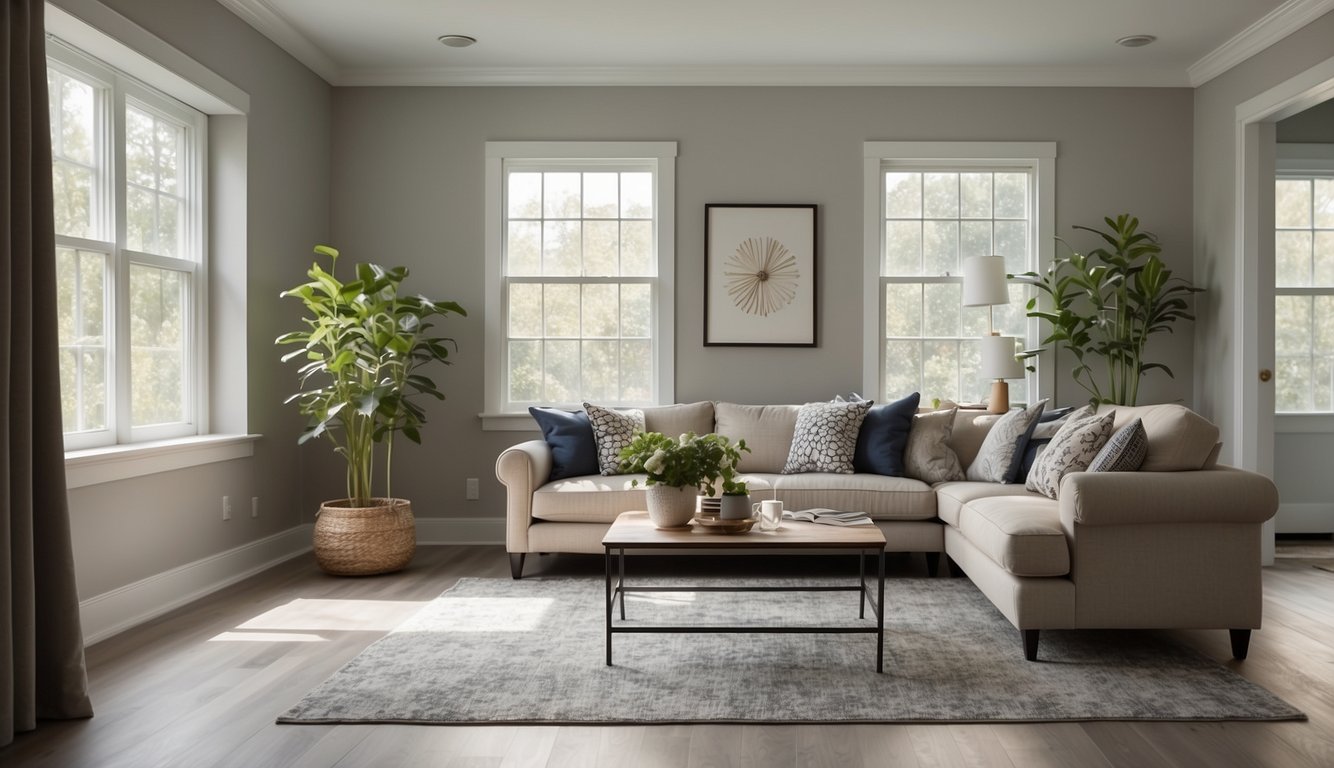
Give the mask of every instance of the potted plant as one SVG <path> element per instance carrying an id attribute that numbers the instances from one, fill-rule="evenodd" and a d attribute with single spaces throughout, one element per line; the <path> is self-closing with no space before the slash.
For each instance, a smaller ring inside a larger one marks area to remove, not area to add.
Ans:
<path id="1" fill-rule="evenodd" d="M 454 340 L 430 335 L 432 317 L 467 313 L 456 303 L 400 293 L 409 271 L 402 267 L 388 269 L 372 264 L 357 264 L 351 281 L 343 283 L 336 275 L 339 251 L 327 246 L 316 246 L 313 252 L 331 259 L 328 272 L 315 263 L 307 273 L 310 280 L 280 294 L 301 300 L 309 314 L 301 319 L 305 329 L 280 335 L 276 344 L 301 346 L 282 357 L 284 362 L 300 357 L 305 362 L 299 370 L 300 391 L 288 398 L 309 421 L 298 443 L 321 437 L 329 440 L 347 465 L 347 498 L 324 502 L 315 522 L 314 547 L 317 561 L 326 572 L 341 575 L 365 575 L 391 572 L 407 566 L 415 550 L 415 531 L 410 502 L 391 496 L 392 443 L 397 433 L 418 444 L 426 413 L 414 400 L 421 396 L 445 399 L 433 380 L 419 370 L 434 362 L 446 363 Z M 384 444 L 384 496 L 374 494 L 376 447 Z"/>
<path id="2" fill-rule="evenodd" d="M 1048 321 L 1051 331 L 1041 344 L 1070 351 L 1077 363 L 1070 373 L 1076 382 L 1089 393 L 1092 404 L 1136 405 L 1141 377 L 1154 368 L 1174 377 L 1168 365 L 1145 360 L 1145 348 L 1153 333 L 1172 332 L 1175 321 L 1193 319 L 1187 297 L 1203 290 L 1180 278 L 1174 278 L 1159 256 L 1162 249 L 1153 233 L 1139 230 L 1139 219 L 1124 213 L 1115 219 L 1105 217 L 1106 231 L 1078 225 L 1073 228 L 1095 234 L 1107 244 L 1082 255 L 1072 249 L 1069 256 L 1056 258 L 1043 274 L 1032 272 L 1021 274 L 1050 299 L 1040 306 L 1037 297 L 1027 303 L 1027 316 Z M 1032 358 L 1042 349 L 1024 351 L 1020 358 Z M 1104 371 L 1095 370 L 1092 363 L 1101 358 Z"/>
<path id="3" fill-rule="evenodd" d="M 745 484 L 737 479 L 736 467 L 742 453 L 750 450 L 743 439 L 734 444 L 725 436 L 710 433 L 699 437 L 690 431 L 674 439 L 656 432 L 640 432 L 620 454 L 620 471 L 624 473 L 646 473 L 646 501 L 650 519 L 658 528 L 673 528 L 686 526 L 694 514 L 696 496 L 702 491 L 713 497 L 720 487 L 724 494 L 745 494 Z M 746 496 L 746 516 L 750 513 Z"/>

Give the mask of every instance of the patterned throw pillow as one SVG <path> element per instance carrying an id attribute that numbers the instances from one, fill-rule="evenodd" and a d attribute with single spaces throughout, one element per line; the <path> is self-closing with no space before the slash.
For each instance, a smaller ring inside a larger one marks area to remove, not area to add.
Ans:
<path id="1" fill-rule="evenodd" d="M 853 460 L 859 431 L 867 413 L 872 405 L 872 401 L 865 400 L 854 402 L 807 403 L 798 412 L 795 430 L 787 461 L 782 471 L 783 475 L 810 472 L 853 473 Z"/>
<path id="2" fill-rule="evenodd" d="M 1055 435 L 1046 449 L 1037 458 L 1027 478 L 1025 487 L 1053 499 L 1057 499 L 1062 478 L 1069 473 L 1085 471 L 1112 435 L 1115 413 L 1110 411 L 1103 415 L 1091 415 L 1080 419 L 1072 418 Z"/>
<path id="3" fill-rule="evenodd" d="M 965 475 L 956 453 L 948 444 L 957 411 L 956 407 L 918 415 L 914 418 L 904 455 L 905 467 L 907 476 L 931 483 L 965 479 Z"/>
<path id="4" fill-rule="evenodd" d="M 966 472 L 967 479 L 975 482 L 1013 483 L 1022 464 L 1025 448 L 1047 402 L 1043 400 L 1025 409 L 1008 411 L 993 425 L 987 434 L 977 456 Z"/>
<path id="5" fill-rule="evenodd" d="M 637 433 L 644 431 L 645 423 L 643 410 L 633 409 L 618 411 L 590 404 L 584 402 L 584 408 L 589 418 L 597 446 L 600 475 L 619 475 L 620 455 L 622 450 L 630 444 Z"/>
<path id="6" fill-rule="evenodd" d="M 1137 471 L 1147 457 L 1148 437 L 1141 418 L 1135 418 L 1124 426 L 1113 435 L 1089 465 L 1088 472 L 1124 472 Z"/>

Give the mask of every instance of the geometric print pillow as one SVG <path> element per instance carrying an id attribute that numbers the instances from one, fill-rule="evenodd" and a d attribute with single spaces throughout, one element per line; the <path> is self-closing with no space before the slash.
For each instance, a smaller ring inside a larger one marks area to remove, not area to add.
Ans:
<path id="1" fill-rule="evenodd" d="M 1140 418 L 1135 418 L 1115 433 L 1089 465 L 1088 472 L 1122 472 L 1137 471 L 1143 463 L 1147 455 L 1147 433 Z"/>
<path id="2" fill-rule="evenodd" d="M 853 474 L 853 460 L 860 428 L 873 402 L 868 400 L 851 402 L 821 402 L 805 404 L 799 409 L 789 455 L 782 473 L 823 472 Z"/>
<path id="3" fill-rule="evenodd" d="M 989 430 L 975 459 L 966 471 L 967 480 L 976 482 L 1013 483 L 1021 466 L 1026 446 L 1047 401 L 1043 400 L 1025 409 L 1008 411 Z"/>
<path id="4" fill-rule="evenodd" d="M 1055 435 L 1046 449 L 1037 458 L 1027 478 L 1025 487 L 1053 499 L 1057 499 L 1062 478 L 1069 473 L 1086 471 L 1091 463 L 1111 437 L 1116 412 L 1110 410 L 1104 415 L 1093 415 L 1067 422 Z"/>
<path id="5" fill-rule="evenodd" d="M 613 410 L 585 402 L 584 407 L 592 427 L 597 446 L 600 474 L 606 476 L 619 474 L 620 452 L 631 443 L 637 433 L 645 431 L 645 421 L 643 411 L 637 409 Z"/>

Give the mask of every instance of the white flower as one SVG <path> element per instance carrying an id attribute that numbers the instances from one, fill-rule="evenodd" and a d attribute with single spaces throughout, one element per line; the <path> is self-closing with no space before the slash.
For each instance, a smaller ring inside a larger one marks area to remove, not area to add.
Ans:
<path id="1" fill-rule="evenodd" d="M 678 438 L 678 443 L 681 447 L 685 447 L 691 444 L 695 437 L 690 433 L 682 433 Z"/>
<path id="2" fill-rule="evenodd" d="M 647 472 L 652 474 L 656 474 L 661 472 L 665 464 L 666 454 L 663 449 L 658 449 L 649 459 L 644 462 L 644 467 Z"/>

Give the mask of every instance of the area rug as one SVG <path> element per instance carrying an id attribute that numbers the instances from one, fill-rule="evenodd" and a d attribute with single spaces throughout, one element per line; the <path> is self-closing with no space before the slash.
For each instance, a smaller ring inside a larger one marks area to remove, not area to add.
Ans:
<path id="1" fill-rule="evenodd" d="M 843 634 L 639 634 L 614 636 L 614 667 L 604 664 L 604 583 L 585 578 L 530 580 L 464 579 L 354 659 L 277 719 L 281 723 L 655 723 L 976 722 L 1102 720 L 1304 720 L 1302 712 L 1218 663 L 1151 631 L 1043 631 L 1038 663 L 1024 661 L 1018 632 L 966 578 L 887 580 L 885 673 L 875 674 L 875 635 Z M 681 592 L 632 594 L 627 602 L 629 623 L 860 625 L 856 593 Z"/>

